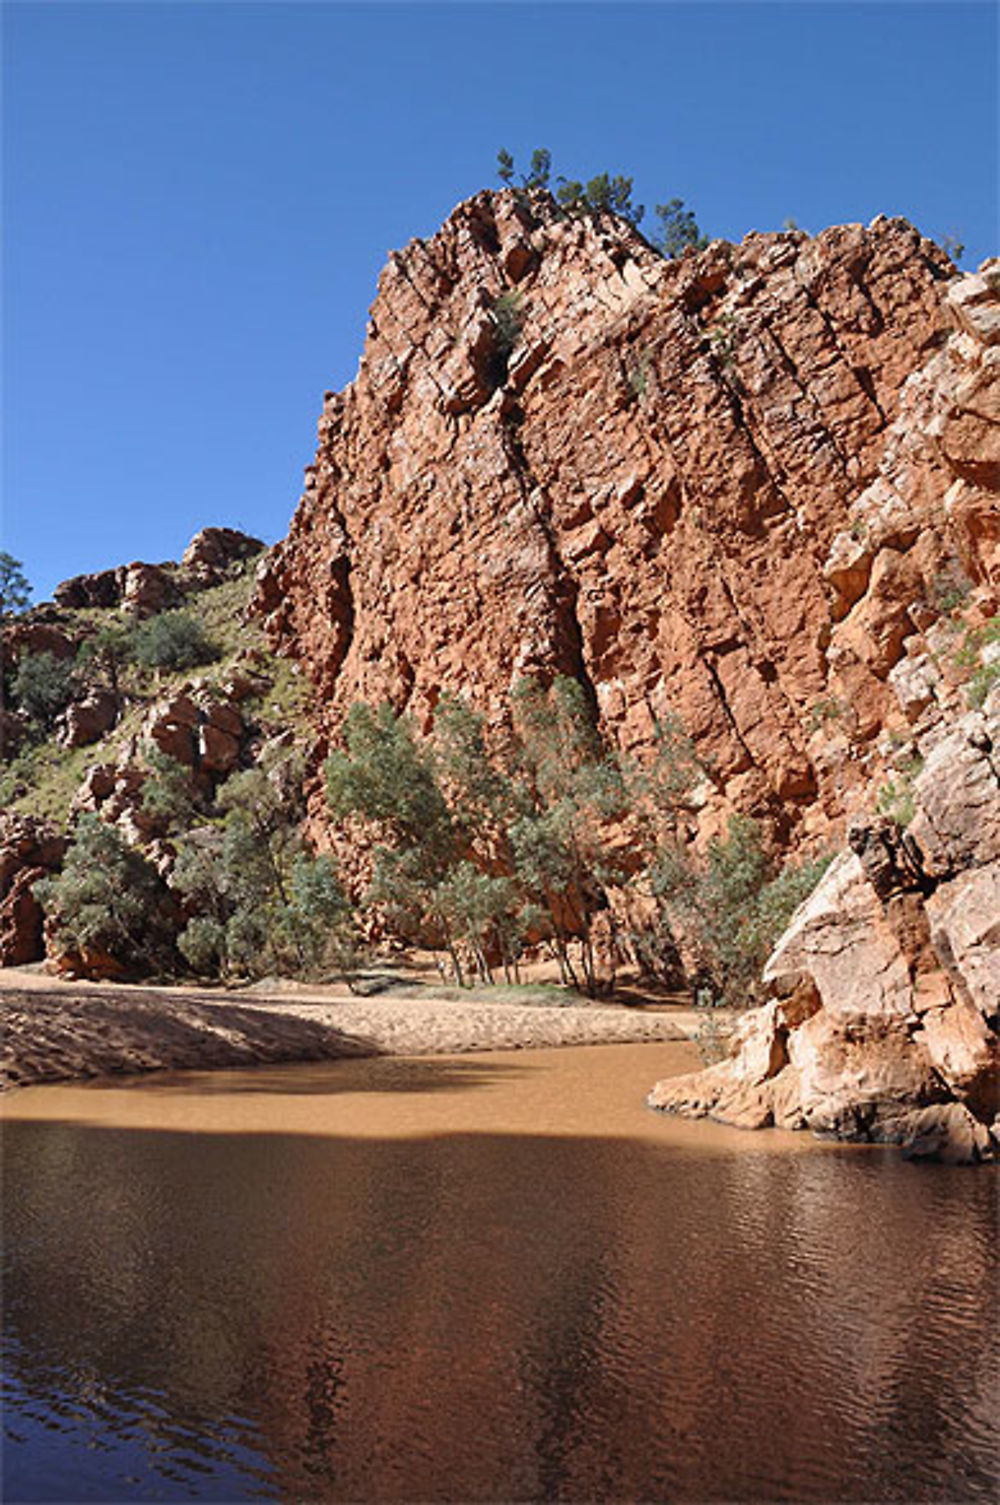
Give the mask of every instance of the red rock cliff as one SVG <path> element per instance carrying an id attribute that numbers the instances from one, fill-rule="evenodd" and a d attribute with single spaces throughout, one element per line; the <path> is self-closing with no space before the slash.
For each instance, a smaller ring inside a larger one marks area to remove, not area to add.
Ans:
<path id="1" fill-rule="evenodd" d="M 944 608 L 941 581 L 998 582 L 996 399 L 985 381 L 1000 328 L 990 278 L 957 278 L 945 255 L 904 220 L 747 238 L 666 263 L 621 219 L 565 218 L 548 196 L 487 191 L 459 206 L 437 235 L 391 255 L 381 278 L 357 378 L 342 394 L 328 394 L 319 426 L 319 449 L 288 537 L 263 566 L 256 604 L 277 646 L 300 660 L 320 692 L 327 734 L 355 699 L 388 699 L 426 724 L 443 689 L 460 689 L 497 716 L 519 674 L 571 672 L 590 684 L 606 727 L 624 745 L 640 745 L 668 706 L 681 714 L 715 783 L 708 814 L 733 806 L 770 816 L 784 834 L 824 831 L 859 799 L 880 731 L 909 714 L 893 670 L 905 659 L 920 663 L 926 633 Z"/>

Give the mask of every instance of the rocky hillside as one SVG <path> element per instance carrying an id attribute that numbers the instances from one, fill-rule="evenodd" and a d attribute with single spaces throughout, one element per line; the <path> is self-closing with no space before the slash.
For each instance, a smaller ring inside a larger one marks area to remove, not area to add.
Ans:
<path id="1" fill-rule="evenodd" d="M 208 795 L 233 771 L 251 767 L 276 739 L 311 741 L 308 689 L 294 666 L 276 658 L 246 611 L 264 544 L 232 529 L 208 528 L 197 535 L 178 564 L 137 563 L 68 580 L 55 589 L 55 599 L 3 624 L 4 709 L 0 714 L 0 967 L 35 961 L 44 955 L 42 911 L 32 891 L 36 880 L 58 870 L 65 854 L 67 830 L 79 814 L 93 812 L 155 858 L 163 857 L 163 824 L 143 799 L 159 753 L 187 772 L 192 788 Z M 168 630 L 179 622 L 192 634 L 177 642 Z M 166 623 L 165 646 L 154 635 Z"/>
<path id="2" fill-rule="evenodd" d="M 427 726 L 442 690 L 460 690 L 499 719 L 518 676 L 569 672 L 590 687 L 605 729 L 621 745 L 642 747 L 667 709 L 680 715 L 710 776 L 702 829 L 718 829 L 733 807 L 766 818 L 783 842 L 834 837 L 914 755 L 913 728 L 968 675 L 957 659 L 967 632 L 995 614 L 1000 577 L 998 398 L 993 366 L 1000 326 L 996 271 L 958 278 L 944 254 L 903 221 L 747 238 L 666 262 L 627 223 L 611 216 L 566 218 L 548 196 L 501 191 L 464 202 L 435 237 L 393 255 L 381 279 L 356 382 L 325 400 L 316 459 L 288 536 L 265 563 L 255 606 L 274 645 L 300 662 L 318 690 L 329 735 L 353 700 L 389 700 Z"/>

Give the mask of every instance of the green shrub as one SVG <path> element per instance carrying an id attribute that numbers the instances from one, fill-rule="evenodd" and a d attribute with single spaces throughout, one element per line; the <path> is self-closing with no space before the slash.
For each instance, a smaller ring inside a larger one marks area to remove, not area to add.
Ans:
<path id="1" fill-rule="evenodd" d="M 205 814 L 205 800 L 195 781 L 191 769 L 153 744 L 146 750 L 146 760 L 151 774 L 142 787 L 142 808 L 159 822 L 166 833 L 186 830 Z"/>
<path id="2" fill-rule="evenodd" d="M 42 730 L 50 729 L 56 718 L 73 697 L 76 689 L 76 679 L 72 663 L 58 658 L 49 652 L 25 655 L 21 660 L 11 682 L 11 694 L 14 705 Z"/>
<path id="3" fill-rule="evenodd" d="M 606 171 L 595 176 L 585 184 L 580 181 L 559 178 L 556 197 L 562 207 L 572 213 L 612 213 L 624 219 L 634 226 L 638 226 L 644 215 L 644 207 L 632 203 L 633 178 L 622 175 L 610 176 Z"/>
<path id="4" fill-rule="evenodd" d="M 977 669 L 966 686 L 966 693 L 969 705 L 974 709 L 981 708 L 995 685 L 1000 682 L 1000 663 L 983 664 Z"/>
<path id="5" fill-rule="evenodd" d="M 121 687 L 120 681 L 122 670 L 136 659 L 135 629 L 130 624 L 113 623 L 102 625 L 93 636 L 84 641 L 78 652 L 78 662 L 85 671 L 96 671 L 103 676 L 111 692 L 117 695 Z"/>
<path id="6" fill-rule="evenodd" d="M 915 814 L 915 798 L 911 778 L 904 774 L 897 778 L 889 780 L 879 788 L 876 800 L 876 808 L 879 813 L 887 817 L 903 829 L 912 822 Z"/>
<path id="7" fill-rule="evenodd" d="M 212 977 L 219 976 L 225 972 L 228 956 L 225 927 L 212 916 L 199 915 L 191 919 L 178 937 L 178 949 L 196 974 Z"/>
<path id="8" fill-rule="evenodd" d="M 516 290 L 511 290 L 500 295 L 494 302 L 490 310 L 490 317 L 494 327 L 496 352 L 505 362 L 516 347 L 521 337 L 523 322 L 522 295 Z"/>
<path id="9" fill-rule="evenodd" d="M 304 855 L 298 828 L 301 815 L 301 768 L 290 760 L 267 771 L 258 768 L 232 775 L 219 791 L 218 806 L 225 812 L 223 821 L 186 831 L 178 842 L 177 858 L 170 881 L 190 917 L 177 946 L 194 971 L 208 976 L 261 976 L 271 972 L 304 976 L 346 975 L 350 985 L 363 953 L 350 904 L 341 887 L 332 857 Z M 168 788 L 168 807 L 174 801 Z"/>
<path id="10" fill-rule="evenodd" d="M 115 830 L 90 813 L 81 816 L 60 875 L 37 882 L 34 890 L 54 927 L 62 952 L 98 952 L 108 955 L 128 973 L 141 974 L 169 962 L 173 954 L 172 908 L 168 891 L 154 866 Z"/>
<path id="11" fill-rule="evenodd" d="M 213 661 L 218 655 L 216 647 L 197 618 L 182 610 L 159 613 L 144 622 L 136 629 L 134 641 L 136 661 L 147 667 L 175 670 L 184 670 Z"/>

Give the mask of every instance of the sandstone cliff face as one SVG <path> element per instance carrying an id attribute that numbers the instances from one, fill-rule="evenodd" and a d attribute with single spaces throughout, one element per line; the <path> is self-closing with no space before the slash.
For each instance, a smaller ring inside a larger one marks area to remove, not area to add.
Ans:
<path id="1" fill-rule="evenodd" d="M 668 707 L 682 715 L 714 786 L 702 822 L 711 830 L 734 807 L 768 818 L 778 839 L 830 832 L 886 762 L 877 740 L 887 726 L 910 727 L 893 674 L 903 659 L 927 659 L 923 638 L 946 609 L 939 582 L 951 578 L 989 593 L 999 583 L 995 446 L 997 299 L 989 277 L 956 279 L 943 253 L 899 219 L 805 234 L 757 235 L 664 263 L 624 221 L 563 218 L 548 197 L 485 192 L 458 208 L 437 236 L 394 255 L 383 273 L 356 382 L 324 403 L 317 456 L 287 539 L 261 569 L 257 605 L 275 644 L 299 659 L 319 690 L 328 735 L 354 700 L 389 700 L 427 725 L 442 689 L 460 690 L 498 718 L 518 675 L 571 672 L 591 687 L 606 728 L 620 744 L 641 746 Z"/>
<path id="2" fill-rule="evenodd" d="M 701 1073 L 659 1083 L 649 1098 L 653 1107 L 750 1126 L 806 1127 L 845 1138 L 903 1143 L 911 1154 L 962 1160 L 993 1159 L 1000 1146 L 1000 689 L 995 689 L 983 709 L 927 736 L 926 763 L 914 786 L 917 813 L 905 832 L 889 819 L 854 823 L 848 851 L 838 858 L 784 935 L 764 972 L 777 997 L 740 1020 L 730 1057 Z"/>

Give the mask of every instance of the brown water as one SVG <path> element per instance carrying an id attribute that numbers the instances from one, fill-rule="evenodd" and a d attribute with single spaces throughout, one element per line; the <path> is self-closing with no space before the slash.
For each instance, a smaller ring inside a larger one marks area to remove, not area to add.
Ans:
<path id="1" fill-rule="evenodd" d="M 610 1047 L 416 1061 L 376 1060 L 24 1090 L 5 1108 L 5 1310 L 9 1337 L 6 1500 L 643 1500 L 992 1500 L 997 1488 L 997 1180 L 990 1172 L 907 1165 L 887 1151 L 820 1145 L 805 1136 L 741 1133 L 654 1116 L 641 1106 L 651 1081 L 684 1063 L 687 1046 Z"/>

